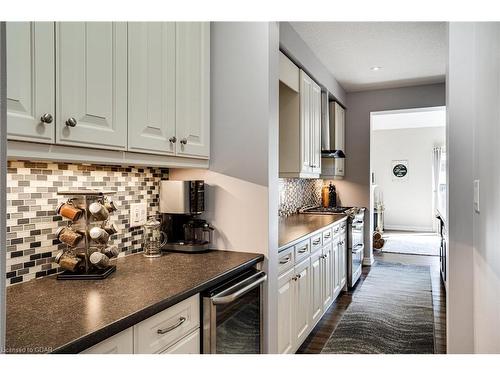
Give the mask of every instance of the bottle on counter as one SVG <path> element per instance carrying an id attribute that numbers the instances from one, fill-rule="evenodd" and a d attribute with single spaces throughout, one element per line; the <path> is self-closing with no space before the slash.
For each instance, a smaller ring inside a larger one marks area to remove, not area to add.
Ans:
<path id="1" fill-rule="evenodd" d="M 337 198 L 336 189 L 332 182 L 330 182 L 328 187 L 329 191 L 329 207 L 337 207 Z"/>
<path id="2" fill-rule="evenodd" d="M 321 193 L 322 193 L 322 206 L 326 208 L 327 207 L 329 206 L 329 188 L 327 185 L 323 185 Z"/>

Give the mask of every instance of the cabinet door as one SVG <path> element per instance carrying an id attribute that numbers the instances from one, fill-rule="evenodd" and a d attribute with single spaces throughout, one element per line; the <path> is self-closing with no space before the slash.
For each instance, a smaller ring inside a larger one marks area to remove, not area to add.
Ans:
<path id="1" fill-rule="evenodd" d="M 308 335 L 310 326 L 310 321 L 311 287 L 310 264 L 310 259 L 308 258 L 295 267 L 294 286 L 294 310 L 293 321 L 295 350 L 296 350 Z"/>
<path id="2" fill-rule="evenodd" d="M 57 84 L 57 106 L 56 139 L 57 143 L 88 147 L 116 149 L 125 149 L 127 140 L 127 23 L 101 22 L 62 22 L 56 24 Z"/>
<path id="3" fill-rule="evenodd" d="M 335 103 L 335 149 L 339 149 L 345 151 L 345 110 L 337 103 Z M 337 158 L 339 159 L 335 159 L 335 176 L 344 176 L 345 172 L 344 167 L 345 159 Z"/>
<path id="4" fill-rule="evenodd" d="M 339 262 L 340 268 L 339 272 L 340 276 L 340 286 L 341 288 L 346 285 L 347 266 L 347 243 L 345 233 L 339 237 L 340 242 L 339 243 Z"/>
<path id="5" fill-rule="evenodd" d="M 176 24 L 176 130 L 178 142 L 177 151 L 178 155 L 209 158 L 210 128 L 210 22 L 181 22 Z"/>
<path id="6" fill-rule="evenodd" d="M 82 354 L 133 354 L 133 326 L 105 340 L 82 352 Z"/>
<path id="7" fill-rule="evenodd" d="M 311 267 L 310 271 L 311 277 L 311 288 L 310 321 L 310 326 L 313 327 L 319 320 L 321 316 L 322 312 L 323 303 L 322 292 L 322 252 L 318 251 L 312 255 L 310 259 Z"/>
<path id="8" fill-rule="evenodd" d="M 294 294 L 293 285 L 294 281 L 292 279 L 294 275 L 294 269 L 290 269 L 278 278 L 278 353 L 281 354 L 292 353 L 294 346 L 292 320 L 294 304 Z"/>
<path id="9" fill-rule="evenodd" d="M 175 154 L 175 148 L 175 61 L 175 23 L 161 22 L 129 22 L 128 27 L 128 80 L 129 84 L 128 95 L 128 149 L 132 151 L 160 154 Z"/>
<path id="10" fill-rule="evenodd" d="M 9 139 L 39 142 L 44 143 L 54 143 L 55 135 L 55 90 L 54 67 L 54 23 L 48 22 L 6 22 L 7 106 L 7 127 Z M 46 114 L 44 122 L 40 119 Z"/>
<path id="11" fill-rule="evenodd" d="M 323 248 L 322 263 L 322 290 L 323 312 L 330 306 L 333 301 L 333 291 L 334 283 L 333 276 L 334 278 L 333 259 L 333 250 L 331 243 Z"/>
<path id="12" fill-rule="evenodd" d="M 336 238 L 333 243 L 333 269 L 334 273 L 333 278 L 334 283 L 333 286 L 333 293 L 334 297 L 336 297 L 340 291 L 341 288 L 340 283 L 340 279 L 339 248 L 339 243 L 338 238 Z"/>
<path id="13" fill-rule="evenodd" d="M 312 82 L 311 89 L 311 155 L 312 173 L 321 174 L 321 88 L 314 82 Z"/>
<path id="14" fill-rule="evenodd" d="M 307 74 L 301 70 L 300 73 L 300 157 L 301 173 L 312 173 L 312 165 L 311 154 L 312 156 L 311 146 L 312 142 L 311 137 L 312 133 L 311 128 L 311 120 L 312 116 L 311 114 L 312 100 L 311 95 L 313 82 Z"/>

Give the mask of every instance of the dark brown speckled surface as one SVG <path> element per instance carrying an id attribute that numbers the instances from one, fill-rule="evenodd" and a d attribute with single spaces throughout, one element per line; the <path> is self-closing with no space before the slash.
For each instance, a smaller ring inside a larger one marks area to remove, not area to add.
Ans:
<path id="1" fill-rule="evenodd" d="M 344 214 L 296 214 L 288 217 L 281 217 L 279 220 L 279 249 L 303 237 L 320 229 L 348 217 Z"/>
<path id="2" fill-rule="evenodd" d="M 83 350 L 175 304 L 188 297 L 208 288 L 229 277 L 263 260 L 263 256 L 258 254 L 224 251 L 212 251 L 201 254 L 190 254 L 168 253 L 159 258 L 149 259 L 138 254 L 116 259 L 117 271 L 105 280 L 87 281 L 68 280 L 64 281 L 57 280 L 52 276 L 12 286 L 7 288 L 7 312 L 6 351 L 27 353 L 48 352 L 64 352 L 75 353 Z"/>

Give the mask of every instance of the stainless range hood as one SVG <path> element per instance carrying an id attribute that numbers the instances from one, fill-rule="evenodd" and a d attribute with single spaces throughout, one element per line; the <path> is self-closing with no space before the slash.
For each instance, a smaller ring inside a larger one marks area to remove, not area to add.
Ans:
<path id="1" fill-rule="evenodd" d="M 328 92 L 322 92 L 321 101 L 321 108 L 322 112 L 321 125 L 322 132 L 321 133 L 321 153 L 322 158 L 345 158 L 345 153 L 341 150 L 335 149 L 335 126 L 333 113 L 330 119 L 330 105 L 328 96 Z"/>

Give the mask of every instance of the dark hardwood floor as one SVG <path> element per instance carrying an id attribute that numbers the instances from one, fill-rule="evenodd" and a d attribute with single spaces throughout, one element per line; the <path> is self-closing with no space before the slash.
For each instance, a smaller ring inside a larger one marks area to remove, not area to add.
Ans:
<path id="1" fill-rule="evenodd" d="M 429 265 L 431 277 L 434 315 L 434 332 L 435 354 L 446 354 L 446 300 L 445 289 L 440 277 L 439 264 L 439 257 L 432 256 L 412 255 L 388 253 L 375 253 L 375 260 L 417 265 Z M 320 353 L 331 334 L 335 329 L 352 300 L 352 297 L 360 287 L 370 271 L 371 267 L 363 267 L 363 273 L 354 290 L 343 292 L 341 294 L 324 315 L 320 321 L 306 339 L 297 352 L 299 354 L 316 354 Z"/>

